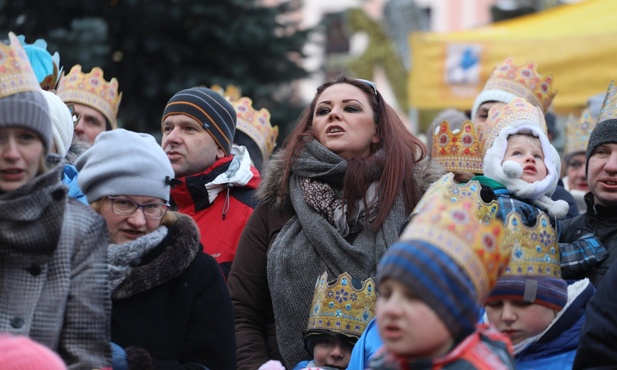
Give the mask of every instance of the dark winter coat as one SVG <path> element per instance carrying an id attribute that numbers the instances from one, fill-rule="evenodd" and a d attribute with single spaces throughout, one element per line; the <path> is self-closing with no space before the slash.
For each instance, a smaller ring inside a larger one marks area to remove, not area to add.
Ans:
<path id="1" fill-rule="evenodd" d="M 562 275 L 564 279 L 580 280 L 586 277 L 589 278 L 593 285 L 598 289 L 605 274 L 617 259 L 617 207 L 606 207 L 594 204 L 593 195 L 589 193 L 584 197 L 587 204 L 587 212 L 573 218 L 564 220 L 560 222 L 561 227 L 560 244 L 560 249 L 562 249 Z M 564 261 L 563 250 L 561 243 L 574 243 L 589 234 L 593 235 L 602 245 L 594 247 L 598 252 L 605 248 L 609 256 L 578 270 L 569 269 L 564 266 Z"/>
<path id="2" fill-rule="evenodd" d="M 113 296 L 129 296 L 122 299 L 112 298 L 112 341 L 125 349 L 130 369 L 191 369 L 232 370 L 236 368 L 235 355 L 234 320 L 231 303 L 222 273 L 214 258 L 202 252 L 197 227 L 188 216 L 181 216 L 175 224 L 169 227 L 168 235 L 144 259 L 138 268 L 134 268 L 123 283 L 116 290 Z"/>

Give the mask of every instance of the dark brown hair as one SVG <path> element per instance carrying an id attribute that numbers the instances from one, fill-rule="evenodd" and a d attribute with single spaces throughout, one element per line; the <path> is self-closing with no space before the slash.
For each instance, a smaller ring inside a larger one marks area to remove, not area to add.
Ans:
<path id="1" fill-rule="evenodd" d="M 318 87 L 315 95 L 309 106 L 301 114 L 294 129 L 287 138 L 283 146 L 286 150 L 285 155 L 285 169 L 281 183 L 281 190 L 284 195 L 288 193 L 289 178 L 293 164 L 302 150 L 309 141 L 318 139 L 312 128 L 313 116 L 318 98 L 329 87 L 336 84 L 350 84 L 362 90 L 366 95 L 372 107 L 376 124 L 376 133 L 379 138 L 379 142 L 371 145 L 371 155 L 366 158 L 359 158 L 348 160 L 348 165 L 343 186 L 343 198 L 351 214 L 354 200 L 363 198 L 372 180 L 369 171 L 373 162 L 377 161 L 383 169 L 377 187 L 377 194 L 379 198 L 379 207 L 376 219 L 371 226 L 375 229 L 379 228 L 386 219 L 399 194 L 402 194 L 406 212 L 410 214 L 421 195 L 414 178 L 414 170 L 415 164 L 426 156 L 426 148 L 422 142 L 409 131 L 392 107 L 385 102 L 380 93 L 375 91 L 373 87 L 365 82 L 340 75 L 336 80 L 327 82 Z M 383 152 L 376 157 L 376 152 Z"/>

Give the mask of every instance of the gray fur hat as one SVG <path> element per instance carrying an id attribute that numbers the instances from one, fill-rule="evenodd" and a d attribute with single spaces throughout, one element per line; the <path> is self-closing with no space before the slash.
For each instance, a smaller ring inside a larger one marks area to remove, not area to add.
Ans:
<path id="1" fill-rule="evenodd" d="M 52 132 L 51 121 L 46 100 L 41 92 L 37 91 L 27 91 L 0 98 L 0 128 L 9 127 L 21 127 L 29 129 L 37 133 L 41 140 L 45 149 L 46 154 L 49 150 L 52 138 Z"/>
<path id="2" fill-rule="evenodd" d="M 134 132 L 123 129 L 114 129 L 98 135 L 92 147 L 82 154 L 74 164 L 79 172 L 78 183 L 90 204 L 104 196 L 121 195 L 151 196 L 169 201 L 170 181 L 174 176 L 174 172 L 168 157 L 152 135 Z"/>

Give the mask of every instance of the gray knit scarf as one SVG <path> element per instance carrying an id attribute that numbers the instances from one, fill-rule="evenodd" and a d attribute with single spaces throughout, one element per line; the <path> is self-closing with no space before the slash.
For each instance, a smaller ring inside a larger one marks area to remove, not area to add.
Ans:
<path id="1" fill-rule="evenodd" d="M 358 233 L 352 243 L 348 242 L 331 223 L 307 203 L 300 184 L 301 178 L 326 179 L 330 183 L 342 184 L 347 166 L 347 162 L 324 147 L 316 141 L 310 141 L 293 165 L 289 188 L 289 194 L 296 215 L 291 218 L 279 233 L 268 252 L 267 261 L 267 273 L 275 320 L 278 345 L 286 366 L 291 369 L 299 362 L 307 359 L 302 332 L 306 329 L 316 278 L 326 270 L 329 276 L 336 277 L 345 271 L 362 280 L 375 275 L 376 267 L 386 248 L 396 241 L 401 226 L 407 219 L 402 198 L 397 199 L 383 225 L 376 232 L 366 229 Z"/>
<path id="2" fill-rule="evenodd" d="M 0 258 L 15 258 L 19 259 L 25 256 L 31 256 L 41 263 L 49 259 L 56 249 L 60 236 L 62 227 L 64 210 L 66 206 L 67 189 L 60 181 L 64 165 L 59 164 L 49 171 L 34 178 L 16 190 L 0 194 Z"/>
<path id="3" fill-rule="evenodd" d="M 124 280 L 134 266 L 138 266 L 141 262 L 142 258 L 157 246 L 158 246 L 167 234 L 168 230 L 166 226 L 161 226 L 153 231 L 132 241 L 121 244 L 110 244 L 108 248 L 108 265 L 109 279 L 112 293 L 116 290 Z"/>

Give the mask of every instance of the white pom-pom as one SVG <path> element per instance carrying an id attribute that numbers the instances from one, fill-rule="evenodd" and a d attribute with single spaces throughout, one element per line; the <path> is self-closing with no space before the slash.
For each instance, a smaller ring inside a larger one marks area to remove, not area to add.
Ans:
<path id="1" fill-rule="evenodd" d="M 512 179 L 516 179 L 520 178 L 523 172 L 523 168 L 518 163 L 511 160 L 506 160 L 508 161 L 504 161 L 502 165 L 502 169 L 504 173 L 507 177 Z"/>
<path id="2" fill-rule="evenodd" d="M 281 362 L 274 360 L 270 360 L 264 364 L 260 366 L 258 370 L 285 370 L 285 368 L 281 363 Z"/>

